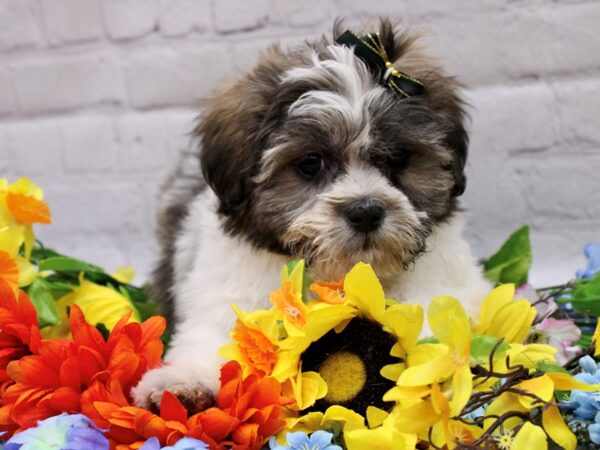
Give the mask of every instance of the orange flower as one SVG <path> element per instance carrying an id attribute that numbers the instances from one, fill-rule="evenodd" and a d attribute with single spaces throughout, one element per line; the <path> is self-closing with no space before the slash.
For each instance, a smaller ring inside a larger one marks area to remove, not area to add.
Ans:
<path id="1" fill-rule="evenodd" d="M 13 289 L 17 289 L 19 282 L 19 269 L 17 264 L 13 258 L 7 253 L 3 251 L 0 251 L 0 281 L 3 281 L 9 285 Z"/>
<path id="2" fill-rule="evenodd" d="M 260 375 L 269 375 L 272 371 L 277 359 L 274 345 L 268 337 L 259 329 L 251 326 L 251 324 L 238 320 L 235 325 L 231 335 L 233 340 L 237 345 L 240 355 L 242 361 L 256 373 Z"/>
<path id="3" fill-rule="evenodd" d="M 260 377 L 254 374 L 244 378 L 239 363 L 230 362 L 221 368 L 221 388 L 217 398 L 217 405 L 188 418 L 186 410 L 176 397 L 167 391 L 163 395 L 158 415 L 146 410 L 129 405 L 126 398 L 119 391 L 118 383 L 110 383 L 109 388 L 99 385 L 89 390 L 101 400 L 94 401 L 89 416 L 100 427 L 108 430 L 106 434 L 111 442 L 111 448 L 118 450 L 138 449 L 149 437 L 157 437 L 162 445 L 172 445 L 184 435 L 202 440 L 213 449 L 257 450 L 261 448 L 266 439 L 281 430 L 285 422 L 282 418 L 283 406 L 291 402 L 281 396 L 281 386 L 276 380 L 268 377 Z"/>
<path id="4" fill-rule="evenodd" d="M 128 317 L 121 318 L 106 342 L 97 329 L 85 321 L 83 314 L 77 305 L 72 306 L 70 318 L 70 324 L 73 341 L 59 340 L 44 340 L 33 350 L 33 354 L 12 362 L 7 366 L 7 374 L 14 383 L 3 392 L 2 401 L 5 405 L 0 412 L 0 431 L 10 430 L 13 422 L 23 429 L 36 425 L 37 421 L 63 412 L 72 413 L 82 411 L 82 399 L 87 398 L 86 390 L 98 384 L 113 381 L 112 389 L 117 382 L 122 394 L 138 383 L 143 373 L 159 364 L 163 346 L 159 338 L 166 326 L 163 317 L 151 318 L 142 324 L 134 323 L 127 324 Z"/>
<path id="5" fill-rule="evenodd" d="M 40 341 L 40 334 L 38 326 L 37 315 L 36 311 L 27 295 L 22 291 L 18 291 L 18 297 L 16 297 L 12 288 L 6 281 L 0 279 L 0 382 L 8 381 L 8 377 L 6 373 L 6 369 L 9 363 L 18 359 L 31 353 L 31 348 L 36 349 Z"/>
<path id="6" fill-rule="evenodd" d="M 306 311 L 307 309 L 300 296 L 296 295 L 293 290 L 293 284 L 289 281 L 285 281 L 279 289 L 270 293 L 269 296 L 271 303 L 282 313 L 285 318 L 298 327 L 303 327 L 306 322 Z"/>
<path id="7" fill-rule="evenodd" d="M 343 289 L 344 283 L 344 279 L 336 282 L 327 282 L 319 281 L 315 282 L 310 285 L 309 289 L 317 295 L 321 301 L 330 304 L 342 304 L 345 302 Z"/>
<path id="8" fill-rule="evenodd" d="M 35 223 L 51 224 L 51 214 L 47 203 L 32 196 L 20 193 L 8 192 L 6 199 L 8 208 L 16 219 L 23 224 L 28 225 Z"/>
<path id="9" fill-rule="evenodd" d="M 3 396 L 5 392 L 13 382 L 8 375 L 6 370 L 9 363 L 30 354 L 39 347 L 40 337 L 36 312 L 27 295 L 21 290 L 16 297 L 12 287 L 0 278 L 0 396 Z M 5 424 L 1 429 L 10 434 L 14 433 L 19 426 L 9 416 L 10 406 L 1 406 L 0 411 L 0 423 Z"/>

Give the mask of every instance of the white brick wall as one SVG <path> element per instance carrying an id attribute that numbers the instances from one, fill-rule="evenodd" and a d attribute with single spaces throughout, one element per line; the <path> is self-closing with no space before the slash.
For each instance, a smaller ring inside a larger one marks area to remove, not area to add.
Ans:
<path id="1" fill-rule="evenodd" d="M 194 105 L 222 81 L 253 64 L 259 51 L 275 40 L 288 44 L 329 31 L 334 17 L 345 16 L 351 24 L 379 14 L 401 17 L 410 25 L 426 30 L 424 41 L 450 71 L 467 85 L 467 97 L 472 105 L 471 146 L 465 202 L 470 212 L 469 235 L 478 255 L 488 255 L 508 233 L 523 223 L 531 223 L 536 257 L 535 279 L 541 283 L 565 279 L 582 263 L 581 248 L 586 241 L 600 238 L 600 2 L 592 0 L 458 0 L 447 3 L 433 0 L 308 0 L 301 2 L 289 0 L 0 0 L 0 172 L 11 179 L 26 174 L 45 187 L 55 218 L 54 225 L 39 232 L 48 244 L 113 268 L 124 263 L 136 266 L 145 278 L 154 252 L 154 212 L 159 186 L 174 161 L 177 151 L 186 145 L 195 114 Z"/>

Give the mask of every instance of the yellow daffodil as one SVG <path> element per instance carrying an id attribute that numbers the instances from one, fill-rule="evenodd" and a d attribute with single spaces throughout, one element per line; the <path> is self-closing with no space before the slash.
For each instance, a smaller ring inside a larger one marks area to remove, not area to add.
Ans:
<path id="1" fill-rule="evenodd" d="M 506 284 L 497 287 L 486 297 L 481 307 L 477 325 L 474 329 L 474 334 L 493 336 L 504 339 L 506 343 L 523 343 L 530 330 L 536 314 L 536 310 L 527 299 L 513 300 L 515 291 L 514 285 L 510 284 Z"/>
<path id="2" fill-rule="evenodd" d="M 82 274 L 79 279 L 80 283 L 72 292 L 58 299 L 56 303 L 61 319 L 60 325 L 45 328 L 42 331 L 45 338 L 65 338 L 69 336 L 68 308 L 75 304 L 80 307 L 88 322 L 94 325 L 103 324 L 110 332 L 123 315 L 130 314 L 129 322 L 140 322 L 139 315 L 129 300 L 122 294 L 109 287 L 102 286 L 85 279 Z"/>
<path id="3" fill-rule="evenodd" d="M 594 342 L 594 356 L 600 356 L 600 347 L 599 343 L 600 335 L 600 322 L 599 320 L 595 330 L 592 339 L 593 344 Z"/>
<path id="4" fill-rule="evenodd" d="M 271 302 L 275 307 L 279 316 L 283 319 L 284 327 L 289 335 L 302 335 L 302 331 L 307 319 L 307 308 L 303 301 L 302 297 L 304 273 L 304 260 L 298 262 L 290 272 L 287 266 L 283 267 L 281 278 L 281 287 L 269 295 Z"/>
<path id="5" fill-rule="evenodd" d="M 428 311 L 428 318 L 431 329 L 442 344 L 446 346 L 447 350 L 438 356 L 419 365 L 408 367 L 400 376 L 397 383 L 399 387 L 416 387 L 438 383 L 452 377 L 452 388 L 453 394 L 450 403 L 450 411 L 453 416 L 460 412 L 470 397 L 472 390 L 472 377 L 470 369 L 470 359 L 471 331 L 469 319 L 459 301 L 451 297 L 436 297 L 432 302 Z M 444 348 L 436 346 L 438 352 Z"/>
<path id="6" fill-rule="evenodd" d="M 26 178 L 22 178 L 10 185 L 5 179 L 0 179 L 0 249 L 15 257 L 21 246 L 25 243 L 25 258 L 29 259 L 35 238 L 32 227 L 33 223 L 42 223 L 47 224 L 51 222 L 51 215 L 48 206 L 43 200 L 43 192 L 40 187 L 32 183 Z"/>

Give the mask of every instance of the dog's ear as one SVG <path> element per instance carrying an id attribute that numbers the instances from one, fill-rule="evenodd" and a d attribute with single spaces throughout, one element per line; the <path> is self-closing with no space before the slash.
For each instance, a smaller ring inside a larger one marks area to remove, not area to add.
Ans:
<path id="1" fill-rule="evenodd" d="M 459 122 L 455 123 L 455 129 L 447 136 L 447 144 L 454 152 L 454 171 L 455 184 L 452 190 L 452 196 L 455 197 L 461 196 L 464 192 L 466 188 L 466 182 L 465 167 L 468 151 L 468 145 L 469 141 L 467 133 L 462 120 Z"/>
<path id="2" fill-rule="evenodd" d="M 264 53 L 257 67 L 244 77 L 218 91 L 205 105 L 204 114 L 194 132 L 195 136 L 201 139 L 200 158 L 203 175 L 209 185 L 217 195 L 220 201 L 219 212 L 228 216 L 243 210 L 252 193 L 252 185 L 251 180 L 257 173 L 265 143 L 265 119 L 272 107 L 272 100 L 285 64 L 284 56 L 279 47 L 273 46 Z"/>

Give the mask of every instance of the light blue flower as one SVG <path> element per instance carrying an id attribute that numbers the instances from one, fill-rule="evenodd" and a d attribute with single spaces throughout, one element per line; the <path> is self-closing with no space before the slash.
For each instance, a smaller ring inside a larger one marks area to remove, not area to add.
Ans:
<path id="1" fill-rule="evenodd" d="M 156 436 L 147 440 L 141 448 L 140 450 L 203 450 L 208 449 L 208 446 L 203 442 L 199 440 L 192 438 L 187 437 L 183 438 L 176 442 L 174 446 L 160 447 L 160 443 Z"/>
<path id="2" fill-rule="evenodd" d="M 586 244 L 584 248 L 584 253 L 587 258 L 587 264 L 585 268 L 581 270 L 577 271 L 576 278 L 592 278 L 596 273 L 600 272 L 600 242 Z"/>
<path id="3" fill-rule="evenodd" d="M 313 433 L 309 436 L 303 432 L 286 433 L 286 440 L 289 445 L 278 445 L 275 438 L 270 438 L 269 445 L 271 450 L 342 450 L 340 446 L 331 444 L 333 434 L 322 430 L 320 430 Z"/>
<path id="4" fill-rule="evenodd" d="M 79 414 L 69 414 L 63 414 L 40 421 L 36 427 L 25 430 L 13 436 L 5 445 L 4 450 L 109 450 L 109 442 L 99 429 L 95 426 L 91 420 L 83 415 Z"/>

